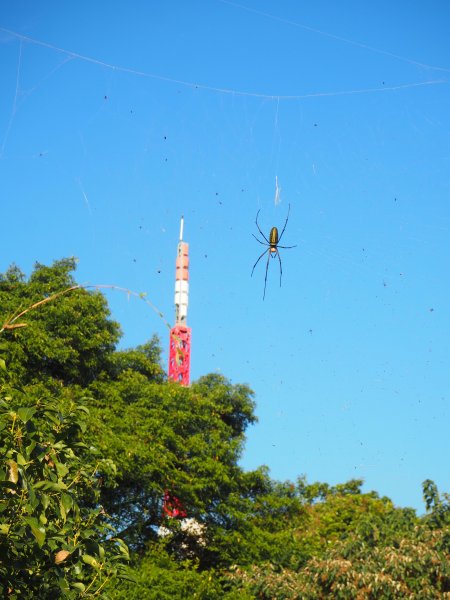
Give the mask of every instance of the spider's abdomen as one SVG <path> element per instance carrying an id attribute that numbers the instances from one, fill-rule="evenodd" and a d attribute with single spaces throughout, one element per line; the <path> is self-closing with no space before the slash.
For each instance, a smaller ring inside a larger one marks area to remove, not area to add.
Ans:
<path id="1" fill-rule="evenodd" d="M 278 235 L 278 231 L 277 227 L 272 227 L 270 231 L 269 238 L 269 242 L 271 247 L 276 247 L 278 243 L 279 240 Z"/>

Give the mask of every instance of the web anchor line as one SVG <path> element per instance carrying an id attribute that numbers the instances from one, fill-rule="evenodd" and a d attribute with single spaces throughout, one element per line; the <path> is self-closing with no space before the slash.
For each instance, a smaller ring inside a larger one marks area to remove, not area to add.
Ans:
<path id="1" fill-rule="evenodd" d="M 291 95 L 261 93 L 235 89 L 210 86 L 206 84 L 197 83 L 117 65 L 56 46 L 47 42 L 0 27 L 1 31 L 28 43 L 45 47 L 64 54 L 72 58 L 84 61 L 119 72 L 131 74 L 141 77 L 154 79 L 187 87 L 217 93 L 279 101 L 298 100 L 321 97 L 330 97 L 359 94 L 402 90 L 424 86 L 444 84 L 449 83 L 449 79 L 438 79 L 387 86 L 346 90 L 315 92 L 300 94 L 289 94 Z M 450 69 L 421 65 L 425 68 L 450 72 Z"/>

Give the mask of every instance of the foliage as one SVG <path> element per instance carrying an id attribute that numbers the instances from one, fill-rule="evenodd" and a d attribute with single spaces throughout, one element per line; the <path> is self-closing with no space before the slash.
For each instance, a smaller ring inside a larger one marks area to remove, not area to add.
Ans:
<path id="1" fill-rule="evenodd" d="M 0 577 L 2 593 L 10 598 L 47 598 L 87 596 L 98 595 L 113 578 L 126 576 L 125 565 L 129 552 L 121 540 L 111 537 L 112 533 L 105 521 L 102 508 L 95 503 L 99 493 L 97 471 L 101 465 L 93 461 L 92 453 L 82 440 L 88 416 L 87 408 L 63 397 L 58 401 L 47 397 L 35 398 L 12 389 L 0 401 L 0 487 L 1 491 L 0 514 Z"/>
<path id="2" fill-rule="evenodd" d="M 375 600 L 381 598 L 385 599 L 410 598 L 414 600 L 422 600 L 440 598 L 450 598 L 450 537 L 448 531 L 438 530 L 431 532 L 426 529 L 417 531 L 413 538 L 399 540 L 397 545 L 368 548 L 359 540 L 354 539 L 350 542 L 339 542 L 321 558 L 312 557 L 300 572 L 274 568 L 273 565 L 257 565 L 248 570 L 237 568 L 229 574 L 232 580 L 239 583 L 239 588 L 255 597 L 265 599 L 291 599 L 314 600 L 319 598 Z"/>
<path id="3" fill-rule="evenodd" d="M 230 579 L 241 589 L 263 599 L 297 599 L 335 598 L 344 599 L 411 598 L 417 600 L 450 597 L 450 528 L 431 530 L 427 519 L 419 519 L 411 509 L 395 508 L 388 498 L 379 499 L 375 493 L 363 494 L 359 489 L 361 482 L 351 482 L 332 488 L 324 484 L 308 484 L 301 478 L 299 488 L 308 505 L 306 511 L 307 518 L 302 521 L 295 532 L 297 540 L 298 564 L 288 569 L 272 562 L 255 564 L 250 567 L 237 566 L 229 572 Z"/>
<path id="4" fill-rule="evenodd" d="M 430 527 L 437 528 L 448 526 L 450 526 L 450 494 L 446 493 L 440 494 L 436 484 L 431 480 L 428 479 L 423 482 L 423 495 L 425 502 L 427 513 L 425 520 Z"/>
<path id="5" fill-rule="evenodd" d="M 74 259 L 64 259 L 49 267 L 38 264 L 28 280 L 16 266 L 0 276 L 0 305 L 5 363 L 0 359 L 3 394 L 0 409 L 1 464 L 0 469 L 0 578 L 9 597 L 42 598 L 97 596 L 134 599 L 195 598 L 211 599 L 354 598 L 449 598 L 450 498 L 429 479 L 422 484 L 427 514 L 419 518 L 413 509 L 395 507 L 389 499 L 362 492 L 362 480 L 352 480 L 334 486 L 300 477 L 296 483 L 273 481 L 265 466 L 246 473 L 239 464 L 247 428 L 255 421 L 253 393 L 247 385 L 233 384 L 218 373 L 203 376 L 188 389 L 166 380 L 161 364 L 157 337 L 134 349 L 117 350 L 120 328 L 111 318 L 104 296 L 79 288 L 73 279 Z M 187 517 L 171 518 L 164 511 L 164 494 L 178 501 Z M 133 584 L 125 580 L 126 545 L 114 537 L 113 528 L 131 549 Z"/>
<path id="6" fill-rule="evenodd" d="M 35 310 L 30 311 L 18 322 L 4 331 L 3 347 L 11 370 L 23 385 L 39 381 L 57 381 L 63 384 L 78 384 L 84 386 L 95 379 L 107 368 L 120 334 L 119 325 L 109 319 L 109 310 L 104 296 L 98 292 L 89 292 L 79 287 L 64 295 L 60 295 L 55 301 L 42 304 Z M 37 263 L 28 281 L 18 267 L 12 267 L 4 274 L 0 275 L 0 307 L 2 322 L 7 324 L 16 315 L 36 303 L 76 286 L 71 272 L 76 264 L 74 258 L 56 261 L 51 268 Z"/>
<path id="7" fill-rule="evenodd" d="M 102 499 L 117 526 L 122 525 L 122 534 L 132 546 L 142 548 L 149 539 L 156 539 L 157 528 L 163 523 L 162 502 L 164 491 L 168 490 L 181 500 L 189 516 L 208 526 L 208 532 L 225 527 L 228 516 L 226 499 L 237 492 L 241 470 L 236 464 L 242 450 L 244 428 L 254 420 L 251 393 L 247 386 L 233 386 L 222 377 L 214 375 L 203 378 L 189 389 L 170 383 L 160 384 L 154 382 L 140 372 L 125 370 L 114 380 L 98 381 L 90 386 L 92 419 L 91 437 L 104 455 L 113 459 L 118 469 L 116 485 L 104 489 Z"/>
<path id="8" fill-rule="evenodd" d="M 308 504 L 306 508 L 306 518 L 296 531 L 300 553 L 299 557 L 301 562 L 313 556 L 319 557 L 324 556 L 326 552 L 334 543 L 345 540 L 355 535 L 360 536 L 368 547 L 375 547 L 381 544 L 388 544 L 397 539 L 405 533 L 412 530 L 418 521 L 414 511 L 410 509 L 397 509 L 388 498 L 379 498 L 377 494 L 373 492 L 366 494 L 361 493 L 362 481 L 353 480 L 335 487 L 329 487 L 325 484 L 312 484 L 311 488 L 306 487 L 306 496 Z M 326 485 L 326 493 L 320 492 L 321 501 L 317 502 L 311 495 L 311 489 L 317 488 Z M 301 495 L 305 491 L 304 480 L 300 480 L 299 487 Z"/>
<path id="9" fill-rule="evenodd" d="M 115 351 L 110 358 L 107 373 L 108 378 L 115 380 L 126 371 L 139 373 L 144 376 L 147 380 L 162 383 L 164 380 L 164 372 L 160 364 L 161 350 L 159 344 L 158 336 L 153 336 L 150 341 L 138 346 L 134 349 L 130 349 L 119 351 Z"/>
<path id="10" fill-rule="evenodd" d="M 220 573 L 214 570 L 200 571 L 194 562 L 188 561 L 179 562 L 174 557 L 167 553 L 161 545 L 155 544 L 137 564 L 133 571 L 134 583 L 123 583 L 111 597 L 120 600 L 125 597 L 129 600 L 167 600 L 193 598 L 204 600 L 249 600 L 255 597 L 240 590 L 232 589 L 229 583 Z"/>

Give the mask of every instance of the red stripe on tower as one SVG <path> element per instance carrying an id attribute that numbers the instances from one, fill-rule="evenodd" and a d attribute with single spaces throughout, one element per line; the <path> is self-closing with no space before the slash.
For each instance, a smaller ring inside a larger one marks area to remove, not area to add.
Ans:
<path id="1" fill-rule="evenodd" d="M 188 386 L 190 381 L 191 330 L 187 325 L 187 317 L 189 286 L 189 245 L 182 241 L 184 221 L 182 216 L 180 228 L 180 237 L 177 249 L 175 287 L 175 324 L 170 333 L 169 360 L 169 368 L 168 375 L 170 379 L 179 383 L 184 386 Z"/>

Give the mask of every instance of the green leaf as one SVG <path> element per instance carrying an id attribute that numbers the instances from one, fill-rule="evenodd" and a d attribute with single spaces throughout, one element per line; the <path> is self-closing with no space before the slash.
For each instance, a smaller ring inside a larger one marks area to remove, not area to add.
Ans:
<path id="1" fill-rule="evenodd" d="M 6 364 L 4 359 L 0 358 L 0 369 L 1 369 L 5 371 L 7 370 Z"/>
<path id="2" fill-rule="evenodd" d="M 70 591 L 69 584 L 67 580 L 63 578 L 60 578 L 58 582 L 61 590 L 66 594 L 68 594 Z"/>
<path id="3" fill-rule="evenodd" d="M 82 531 L 81 536 L 83 539 L 87 540 L 95 536 L 95 530 L 91 529 L 84 529 L 86 530 Z"/>
<path id="4" fill-rule="evenodd" d="M 51 491 L 60 491 L 68 489 L 65 483 L 61 482 L 58 483 L 46 480 L 43 480 L 33 485 L 34 490 L 35 489 L 41 489 Z"/>
<path id="5" fill-rule="evenodd" d="M 46 533 L 44 528 L 39 523 L 37 519 L 33 517 L 22 517 L 23 521 L 28 524 L 40 547 L 42 547 L 45 541 Z"/>
<path id="6" fill-rule="evenodd" d="M 63 464 L 58 461 L 54 460 L 57 472 L 59 477 L 64 477 L 68 474 L 69 470 L 66 465 Z"/>
<path id="7" fill-rule="evenodd" d="M 85 585 L 81 582 L 76 582 L 71 584 L 72 587 L 83 592 L 85 591 Z"/>
<path id="8" fill-rule="evenodd" d="M 98 569 L 100 566 L 99 562 L 94 557 L 90 555 L 85 554 L 81 556 L 81 558 L 85 563 L 90 565 L 91 566 L 96 569 Z"/>
<path id="9" fill-rule="evenodd" d="M 25 455 L 28 461 L 30 458 L 31 454 L 35 448 L 36 446 L 36 442 L 34 441 L 25 448 Z"/>
<path id="10" fill-rule="evenodd" d="M 29 498 L 29 503 L 31 507 L 33 512 L 37 507 L 39 504 L 39 499 L 32 488 L 28 488 Z"/>
<path id="11" fill-rule="evenodd" d="M 24 458 L 22 454 L 18 453 L 17 454 L 17 463 L 22 466 L 26 465 L 27 463 L 26 459 Z"/>
<path id="12" fill-rule="evenodd" d="M 61 503 L 68 514 L 73 505 L 73 500 L 71 495 L 67 493 L 62 493 L 61 498 Z"/>
<path id="13" fill-rule="evenodd" d="M 17 410 L 17 414 L 20 420 L 21 419 L 25 424 L 34 415 L 36 411 L 36 407 L 22 407 Z"/>
<path id="14" fill-rule="evenodd" d="M 126 557 L 129 561 L 129 551 L 128 547 L 122 539 L 118 538 L 117 537 L 114 541 L 118 544 L 120 553 Z"/>
<path id="15" fill-rule="evenodd" d="M 2 523 L 4 524 L 0 524 L 0 534 L 7 535 L 10 529 L 11 525 L 10 524 Z"/>

